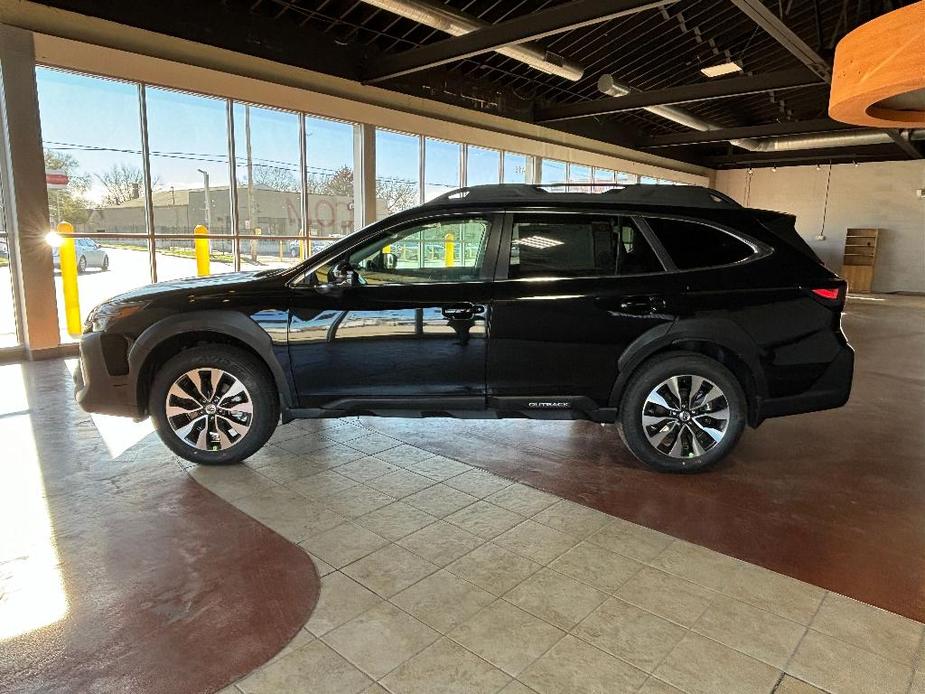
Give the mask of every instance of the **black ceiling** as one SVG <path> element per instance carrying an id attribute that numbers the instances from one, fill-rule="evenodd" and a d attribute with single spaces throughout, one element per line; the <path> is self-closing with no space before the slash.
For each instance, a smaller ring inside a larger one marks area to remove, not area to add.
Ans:
<path id="1" fill-rule="evenodd" d="M 584 67 L 584 77 L 575 83 L 540 71 L 493 51 L 381 82 L 381 87 L 529 121 L 547 107 L 601 99 L 597 78 L 608 72 L 635 90 L 648 91 L 711 82 L 699 72 L 702 67 L 732 59 L 741 63 L 746 75 L 760 75 L 803 67 L 796 57 L 730 0 L 679 0 L 664 6 L 549 36 L 538 42 L 542 47 Z M 49 5 L 350 78 L 362 79 L 366 67 L 385 54 L 394 54 L 446 39 L 447 34 L 356 0 L 201 0 L 194 2 L 123 3 L 116 0 L 50 0 Z M 600 116 L 550 122 L 548 126 L 716 168 L 853 161 L 906 159 L 917 154 L 916 148 L 894 144 L 796 151 L 769 155 L 748 153 L 725 142 L 667 145 L 651 138 L 692 131 L 641 109 Z M 771 125 L 776 135 L 811 130 L 830 130 L 841 127 L 827 120 L 828 85 L 821 81 L 809 86 L 683 103 L 681 108 L 722 128 Z M 765 6 L 830 66 L 836 41 L 856 26 L 913 0 L 761 0 Z M 444 5 L 491 24 L 522 17 L 525 23 L 545 9 L 564 4 L 563 0 L 447 0 Z"/>

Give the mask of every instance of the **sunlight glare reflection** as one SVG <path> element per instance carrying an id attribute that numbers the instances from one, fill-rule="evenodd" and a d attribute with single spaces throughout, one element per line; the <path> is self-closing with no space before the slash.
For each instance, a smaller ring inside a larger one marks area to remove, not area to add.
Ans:
<path id="1" fill-rule="evenodd" d="M 65 616 L 69 608 L 44 487 L 42 473 L 32 429 L 22 369 L 20 365 L 0 366 L 0 388 L 4 393 L 4 412 L 0 414 L 0 440 L 18 442 L 15 455 L 5 455 L 0 466 L 0 640 L 12 638 L 55 623 Z"/>

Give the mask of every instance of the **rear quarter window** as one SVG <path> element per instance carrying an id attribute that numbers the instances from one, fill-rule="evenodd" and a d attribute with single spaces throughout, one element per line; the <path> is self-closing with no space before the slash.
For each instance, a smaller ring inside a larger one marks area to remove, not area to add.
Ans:
<path id="1" fill-rule="evenodd" d="M 646 221 L 671 258 L 679 269 L 694 269 L 731 264 L 746 259 L 754 253 L 754 248 L 732 235 L 714 227 L 690 221 L 669 218 L 647 217 Z"/>

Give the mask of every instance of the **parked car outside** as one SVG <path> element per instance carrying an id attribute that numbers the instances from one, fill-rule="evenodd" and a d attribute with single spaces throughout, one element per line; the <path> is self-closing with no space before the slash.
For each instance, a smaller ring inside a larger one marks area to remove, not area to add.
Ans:
<path id="1" fill-rule="evenodd" d="M 744 208 L 718 192 L 699 187 L 629 186 L 600 194 L 551 193 L 534 186 L 509 184 L 463 188 L 374 224 L 327 247 L 296 267 L 170 282 L 131 291 L 96 307 L 86 321 L 75 378 L 77 399 L 86 411 L 151 418 L 164 443 L 181 457 L 203 464 L 238 463 L 259 450 L 282 420 L 363 415 L 418 417 L 583 419 L 617 426 L 628 448 L 641 461 L 661 471 L 700 471 L 729 455 L 747 424 L 755 428 L 767 418 L 842 406 L 850 395 L 854 354 L 839 326 L 847 284 L 824 266 L 796 232 L 793 216 Z"/>
<path id="2" fill-rule="evenodd" d="M 107 271 L 109 268 L 109 257 L 107 252 L 95 240 L 84 238 L 77 238 L 75 241 L 75 251 L 77 259 L 77 265 L 78 273 L 84 273 L 87 269 L 96 268 L 102 271 Z M 53 260 L 54 268 L 60 270 L 60 249 L 56 245 L 53 249 Z"/>

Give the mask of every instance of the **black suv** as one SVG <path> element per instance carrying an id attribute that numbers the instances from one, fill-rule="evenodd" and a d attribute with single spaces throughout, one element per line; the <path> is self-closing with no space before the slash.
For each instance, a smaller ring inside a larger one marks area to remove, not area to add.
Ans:
<path id="1" fill-rule="evenodd" d="M 696 471 L 720 460 L 734 447 L 746 423 L 757 427 L 765 418 L 842 406 L 850 394 L 854 356 L 839 326 L 847 285 L 820 262 L 794 229 L 792 216 L 744 208 L 716 191 L 701 187 L 629 186 L 597 194 L 559 193 L 528 185 L 492 185 L 459 189 L 358 231 L 293 268 L 167 282 L 126 293 L 96 307 L 87 319 L 80 346 L 81 366 L 75 374 L 77 399 L 86 411 L 152 418 L 162 439 L 177 454 L 196 463 L 236 463 L 258 451 L 281 420 L 359 415 L 421 417 L 579 419 L 618 424 L 626 445 L 642 461 L 659 470 Z"/>

